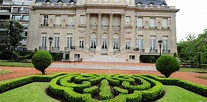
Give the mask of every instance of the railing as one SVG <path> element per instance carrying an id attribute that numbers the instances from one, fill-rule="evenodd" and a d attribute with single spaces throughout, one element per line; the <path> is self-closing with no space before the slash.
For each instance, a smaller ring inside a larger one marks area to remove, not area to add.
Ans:
<path id="1" fill-rule="evenodd" d="M 154 5 L 136 5 L 137 8 L 160 8 L 171 9 L 175 9 L 175 7 L 173 6 L 168 6 Z"/>
<path id="2" fill-rule="evenodd" d="M 171 52 L 170 51 L 170 50 L 165 49 L 165 51 L 163 48 L 162 52 L 166 54 Z"/>
<path id="3" fill-rule="evenodd" d="M 45 46 L 39 46 L 39 50 L 47 50 L 47 47 Z"/>
<path id="4" fill-rule="evenodd" d="M 42 3 L 40 4 L 36 3 L 35 5 L 49 6 L 73 6 L 77 4 L 74 3 Z"/>
<path id="5" fill-rule="evenodd" d="M 159 51 L 156 49 L 150 49 L 149 52 L 152 53 L 157 53 Z"/>
<path id="6" fill-rule="evenodd" d="M 0 10 L 1 13 L 10 13 L 10 10 Z"/>
<path id="7" fill-rule="evenodd" d="M 57 51 L 61 48 L 59 47 L 52 47 L 53 52 L 54 51 Z"/>
<path id="8" fill-rule="evenodd" d="M 88 47 L 83 47 L 83 48 L 79 46 L 72 46 L 70 47 L 65 47 L 66 52 L 67 51 L 74 50 L 83 50 L 87 52 L 89 52 L 95 54 L 95 49 L 87 48 Z"/>

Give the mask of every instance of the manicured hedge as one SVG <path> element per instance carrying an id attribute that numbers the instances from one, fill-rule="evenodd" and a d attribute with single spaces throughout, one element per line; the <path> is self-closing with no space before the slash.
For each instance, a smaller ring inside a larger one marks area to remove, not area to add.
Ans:
<path id="1" fill-rule="evenodd" d="M 57 75 L 49 76 L 35 75 L 23 77 L 18 78 L 2 82 L 0 82 L 0 93 L 2 93 L 6 91 L 20 86 L 33 82 L 48 82 L 54 78 L 55 77 L 62 75 L 63 74 L 55 74 Z"/>
<path id="2" fill-rule="evenodd" d="M 207 97 L 207 86 L 202 85 L 186 81 L 178 79 L 172 78 L 160 78 L 155 76 L 149 75 L 143 75 L 146 76 L 150 78 L 154 79 L 164 84 L 165 85 L 174 85 L 179 86 L 190 91 L 194 92 L 203 96 Z"/>

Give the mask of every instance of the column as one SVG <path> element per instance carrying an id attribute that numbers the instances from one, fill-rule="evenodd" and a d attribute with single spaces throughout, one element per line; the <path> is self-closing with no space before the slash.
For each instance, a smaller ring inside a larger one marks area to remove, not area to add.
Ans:
<path id="1" fill-rule="evenodd" d="M 90 44 L 90 37 L 89 39 L 90 35 L 90 13 L 88 11 L 86 14 L 86 29 L 85 42 L 85 47 L 88 48 L 89 48 Z"/>
<path id="2" fill-rule="evenodd" d="M 103 14 L 99 13 L 98 14 L 98 29 L 97 38 L 97 42 L 96 51 L 101 51 L 101 35 L 102 37 L 101 30 L 101 15 Z"/>
<path id="3" fill-rule="evenodd" d="M 125 39 L 125 35 L 124 34 L 125 30 L 124 26 L 125 24 L 125 20 L 124 22 L 125 18 L 125 14 L 123 12 L 121 15 L 121 30 L 120 43 L 120 49 L 126 48 L 125 47 L 125 42 L 126 44 Z"/>
<path id="4" fill-rule="evenodd" d="M 113 43 L 112 45 L 113 37 L 113 32 L 112 31 L 113 23 L 112 19 L 113 21 L 113 13 L 109 13 L 111 14 L 108 16 L 110 16 L 109 25 L 109 36 L 108 34 L 109 39 L 108 42 L 109 40 L 108 50 L 109 52 L 113 52 Z"/>

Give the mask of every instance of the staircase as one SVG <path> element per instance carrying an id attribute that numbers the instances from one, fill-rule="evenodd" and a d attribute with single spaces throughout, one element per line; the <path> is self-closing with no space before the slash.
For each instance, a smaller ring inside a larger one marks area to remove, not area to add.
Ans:
<path id="1" fill-rule="evenodd" d="M 83 61 L 94 62 L 125 62 L 123 60 L 119 59 L 109 56 L 99 55 L 100 56 L 96 56 L 92 58 L 85 60 Z"/>

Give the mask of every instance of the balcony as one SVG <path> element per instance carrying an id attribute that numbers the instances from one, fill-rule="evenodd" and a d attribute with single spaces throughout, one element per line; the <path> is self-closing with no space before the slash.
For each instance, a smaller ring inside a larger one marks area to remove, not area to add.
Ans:
<path id="1" fill-rule="evenodd" d="M 121 26 L 119 25 L 113 25 L 113 30 L 117 31 L 118 29 L 119 31 Z"/>
<path id="2" fill-rule="evenodd" d="M 175 6 L 168 6 L 154 5 L 136 5 L 137 8 L 154 8 L 167 9 L 175 9 Z"/>
<path id="3" fill-rule="evenodd" d="M 39 46 L 39 50 L 47 50 L 47 47 L 45 46 Z"/>
<path id="4" fill-rule="evenodd" d="M 134 48 L 133 50 L 135 51 L 144 52 L 145 52 L 145 49 Z"/>
<path id="5" fill-rule="evenodd" d="M 54 51 L 57 51 L 61 48 L 59 47 L 52 47 L 53 52 Z"/>
<path id="6" fill-rule="evenodd" d="M 65 47 L 64 51 L 65 50 L 67 51 L 75 49 L 75 46 L 70 46 L 72 47 Z"/>
<path id="7" fill-rule="evenodd" d="M 156 49 L 150 49 L 150 53 L 157 53 L 159 51 Z"/>
<path id="8" fill-rule="evenodd" d="M 164 49 L 163 48 L 162 53 L 166 54 L 170 53 L 170 50 Z"/>

